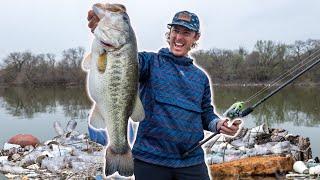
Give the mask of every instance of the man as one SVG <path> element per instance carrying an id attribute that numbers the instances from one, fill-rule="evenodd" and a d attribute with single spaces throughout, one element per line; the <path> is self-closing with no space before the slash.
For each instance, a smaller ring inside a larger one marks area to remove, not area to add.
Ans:
<path id="1" fill-rule="evenodd" d="M 148 52 L 139 52 L 139 83 L 140 95 L 145 111 L 145 119 L 140 122 L 135 142 L 132 150 L 134 158 L 134 172 L 136 180 L 153 179 L 166 180 L 177 179 L 188 180 L 209 179 L 207 167 L 204 161 L 204 153 L 202 148 L 200 147 L 183 159 L 181 155 L 204 138 L 203 130 L 208 130 L 214 132 L 218 132 L 233 136 L 239 129 L 239 124 L 235 123 L 229 127 L 225 120 L 221 120 L 214 112 L 213 106 L 211 104 L 211 94 L 209 81 L 205 73 L 195 66 L 192 59 L 188 55 L 189 51 L 193 48 L 200 37 L 200 26 L 198 17 L 193 13 L 186 11 L 177 12 L 172 21 L 168 26 L 169 30 L 166 37 L 170 48 L 162 48 L 158 53 Z M 91 11 L 88 12 L 89 26 L 93 32 L 100 19 Z"/>

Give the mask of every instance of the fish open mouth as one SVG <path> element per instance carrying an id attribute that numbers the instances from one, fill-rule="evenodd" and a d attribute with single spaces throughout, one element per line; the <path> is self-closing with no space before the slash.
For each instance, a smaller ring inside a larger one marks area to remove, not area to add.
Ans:
<path id="1" fill-rule="evenodd" d="M 100 42 L 101 44 L 109 48 L 115 48 L 112 44 L 101 41 Z"/>

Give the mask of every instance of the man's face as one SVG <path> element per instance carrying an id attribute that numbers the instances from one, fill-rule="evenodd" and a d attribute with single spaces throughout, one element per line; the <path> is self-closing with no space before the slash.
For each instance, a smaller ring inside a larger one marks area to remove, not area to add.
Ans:
<path id="1" fill-rule="evenodd" d="M 200 35 L 197 33 L 186 28 L 182 26 L 176 25 L 175 25 L 171 27 L 171 28 L 169 36 L 169 43 L 171 52 L 176 56 L 183 56 L 187 55 L 189 51 L 190 51 L 193 44 L 195 42 L 199 39 Z"/>

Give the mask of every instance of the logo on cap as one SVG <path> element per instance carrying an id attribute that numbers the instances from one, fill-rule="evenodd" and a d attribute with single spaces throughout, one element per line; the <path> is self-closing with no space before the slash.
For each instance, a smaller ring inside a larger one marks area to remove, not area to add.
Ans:
<path id="1" fill-rule="evenodd" d="M 178 19 L 190 22 L 191 20 L 191 16 L 189 14 L 182 12 L 180 14 L 179 12 Z"/>

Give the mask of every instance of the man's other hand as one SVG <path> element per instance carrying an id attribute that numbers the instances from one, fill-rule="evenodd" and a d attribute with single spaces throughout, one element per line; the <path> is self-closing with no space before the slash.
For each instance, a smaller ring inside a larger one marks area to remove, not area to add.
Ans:
<path id="1" fill-rule="evenodd" d="M 243 122 L 239 119 L 235 119 L 237 120 L 232 121 L 232 124 L 230 126 L 228 122 L 230 120 L 226 119 L 223 119 L 225 120 L 220 120 L 217 124 L 217 129 L 220 133 L 228 135 L 233 136 L 238 132 L 239 128 L 239 125 Z"/>
<path id="2" fill-rule="evenodd" d="M 100 19 L 99 18 L 94 12 L 93 10 L 90 10 L 89 9 L 87 18 L 88 22 L 88 26 L 91 30 L 91 32 L 95 32 L 94 31 L 97 26 Z"/>

